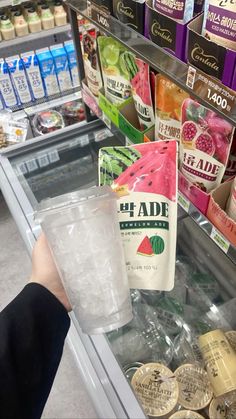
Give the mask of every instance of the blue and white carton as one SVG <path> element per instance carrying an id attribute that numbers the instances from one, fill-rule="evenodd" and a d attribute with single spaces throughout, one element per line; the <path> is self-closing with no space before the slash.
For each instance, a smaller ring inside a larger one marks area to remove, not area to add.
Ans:
<path id="1" fill-rule="evenodd" d="M 4 59 L 0 59 L 0 90 L 4 103 L 5 107 L 9 108 L 18 105 L 18 100 L 13 87 L 9 72 L 8 66 Z"/>
<path id="2" fill-rule="evenodd" d="M 56 74 L 54 61 L 51 53 L 49 49 L 50 48 L 42 48 L 44 49 L 36 50 L 36 53 L 39 63 L 40 70 L 43 81 L 46 94 L 48 96 L 54 95 L 60 92 Z"/>
<path id="3" fill-rule="evenodd" d="M 34 100 L 36 100 L 41 99 L 45 97 L 45 92 L 41 75 L 39 65 L 38 59 L 34 51 L 32 51 L 25 53 L 21 54 L 21 56 L 28 80 L 32 94 Z"/>
<path id="4" fill-rule="evenodd" d="M 72 88 L 72 83 L 70 73 L 68 60 L 65 48 L 64 49 L 63 44 L 58 44 L 54 46 L 49 47 L 54 60 L 55 68 L 59 85 L 60 91 L 63 92 L 68 90 Z"/>
<path id="5" fill-rule="evenodd" d="M 23 62 L 19 55 L 14 55 L 16 56 L 9 57 L 5 59 L 6 63 L 7 63 L 11 78 L 13 84 L 15 89 L 15 91 L 22 105 L 31 102 L 32 99 L 27 79 L 24 67 Z"/>
<path id="6" fill-rule="evenodd" d="M 77 62 L 76 57 L 76 53 L 74 45 L 73 40 L 68 41 L 64 42 L 64 46 L 67 54 L 71 76 L 73 87 L 78 87 L 80 84 Z"/>

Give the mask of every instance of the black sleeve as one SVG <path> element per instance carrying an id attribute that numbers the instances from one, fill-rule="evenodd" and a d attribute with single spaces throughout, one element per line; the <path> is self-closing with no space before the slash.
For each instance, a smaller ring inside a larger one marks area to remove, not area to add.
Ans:
<path id="1" fill-rule="evenodd" d="M 70 319 L 63 305 L 44 287 L 35 283 L 29 283 L 21 292 L 0 314 L 0 419 L 36 419 L 40 418 L 54 379 L 62 354 L 64 342 L 70 325 Z"/>

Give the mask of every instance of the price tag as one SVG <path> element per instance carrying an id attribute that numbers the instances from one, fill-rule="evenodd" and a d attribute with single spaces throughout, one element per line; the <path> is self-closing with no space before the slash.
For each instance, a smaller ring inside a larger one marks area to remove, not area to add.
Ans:
<path id="1" fill-rule="evenodd" d="M 28 171 L 25 163 L 23 162 L 19 164 L 18 169 L 19 173 L 24 175 L 24 174 L 28 173 Z"/>
<path id="2" fill-rule="evenodd" d="M 79 138 L 79 142 L 82 147 L 88 144 L 89 144 L 89 135 L 87 134 L 85 135 L 84 135 L 80 137 Z"/>
<path id="3" fill-rule="evenodd" d="M 110 13 L 108 13 L 104 10 L 100 8 L 100 7 L 93 3 L 91 3 L 91 14 L 92 20 L 94 20 L 96 22 L 106 30 L 109 30 L 110 28 Z"/>
<path id="4" fill-rule="evenodd" d="M 186 83 L 187 86 L 203 99 L 216 108 L 227 115 L 231 113 L 233 109 L 236 104 L 236 92 L 223 85 L 220 81 L 207 75 L 200 70 L 195 68 L 196 67 L 189 66 L 188 71 Z"/>
<path id="5" fill-rule="evenodd" d="M 225 252 L 223 253 L 227 253 L 230 246 L 230 244 L 228 240 L 214 227 L 212 227 L 211 235 L 210 236 L 215 243 Z"/>
<path id="6" fill-rule="evenodd" d="M 42 156 L 37 156 L 37 159 L 38 163 L 41 168 L 49 165 L 50 163 L 47 155 L 40 155 Z"/>
<path id="7" fill-rule="evenodd" d="M 38 169 L 38 165 L 36 161 L 36 159 L 31 159 L 33 160 L 30 160 L 26 162 L 26 166 L 29 172 L 30 172 L 34 171 Z"/>
<path id="8" fill-rule="evenodd" d="M 185 198 L 183 194 L 180 192 L 178 192 L 178 204 L 188 213 L 189 211 L 190 203 L 187 198 Z"/>
<path id="9" fill-rule="evenodd" d="M 54 150 L 50 152 L 49 151 L 48 156 L 50 163 L 53 163 L 59 160 L 60 160 L 59 154 L 57 150 Z"/>
<path id="10" fill-rule="evenodd" d="M 111 121 L 110 120 L 104 112 L 102 117 L 103 121 L 110 130 L 111 128 Z"/>

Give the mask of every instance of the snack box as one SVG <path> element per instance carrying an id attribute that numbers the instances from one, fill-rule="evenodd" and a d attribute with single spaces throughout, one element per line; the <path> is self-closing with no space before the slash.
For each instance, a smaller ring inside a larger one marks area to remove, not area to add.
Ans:
<path id="1" fill-rule="evenodd" d="M 235 92 L 236 90 L 236 60 L 235 63 L 235 67 L 232 83 L 231 87 Z"/>
<path id="2" fill-rule="evenodd" d="M 231 219 L 226 213 L 225 210 L 226 206 L 230 193 L 233 180 L 230 180 L 220 185 L 215 190 L 211 192 L 210 197 L 209 203 L 207 211 L 207 217 L 218 230 L 236 247 L 236 222 Z"/>
<path id="3" fill-rule="evenodd" d="M 154 127 L 141 131 L 139 128 L 139 123 L 133 99 L 131 97 L 126 100 L 120 105 L 114 105 L 105 97 L 104 93 L 104 89 L 100 89 L 99 96 L 99 107 L 112 123 L 120 129 L 125 136 L 129 138 L 132 143 L 140 143 L 144 142 L 145 137 L 150 138 Z"/>
<path id="4" fill-rule="evenodd" d="M 179 191 L 183 193 L 193 205 L 197 208 L 205 215 L 206 215 L 208 207 L 210 196 L 211 195 L 206 192 L 205 192 L 192 183 L 191 181 L 184 176 L 182 172 L 178 171 L 178 187 Z"/>
<path id="5" fill-rule="evenodd" d="M 202 13 L 191 21 L 188 25 L 188 37 L 187 56 L 188 62 L 208 74 L 221 80 L 224 85 L 231 87 L 232 85 L 232 81 L 236 60 L 236 51 L 231 50 L 217 44 L 207 39 L 201 34 L 204 14 Z"/>
<path id="6" fill-rule="evenodd" d="M 185 62 L 187 58 L 186 51 L 186 45 L 187 31 L 188 23 L 181 23 L 155 10 L 151 6 L 148 1 L 146 4 L 145 27 L 145 36 L 153 42 L 181 60 Z"/>

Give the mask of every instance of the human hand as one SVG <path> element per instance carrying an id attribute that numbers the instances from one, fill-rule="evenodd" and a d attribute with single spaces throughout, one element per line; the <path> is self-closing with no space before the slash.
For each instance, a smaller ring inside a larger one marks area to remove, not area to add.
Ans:
<path id="1" fill-rule="evenodd" d="M 29 282 L 34 282 L 39 284 L 43 286 L 49 290 L 63 305 L 67 311 L 71 311 L 72 309 L 66 294 L 63 286 L 58 272 L 51 253 L 45 234 L 41 233 L 34 247 L 32 257 L 32 269 L 31 276 Z"/>

